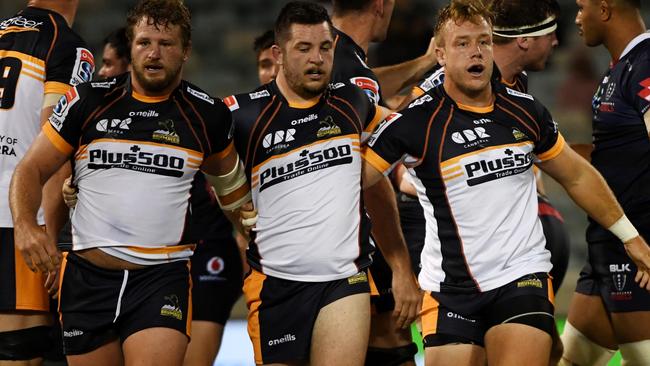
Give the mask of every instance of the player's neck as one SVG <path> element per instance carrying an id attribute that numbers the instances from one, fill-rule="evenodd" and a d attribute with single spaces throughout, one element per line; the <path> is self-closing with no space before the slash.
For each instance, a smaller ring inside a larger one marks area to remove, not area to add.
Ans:
<path id="1" fill-rule="evenodd" d="M 494 97 L 491 84 L 489 83 L 484 89 L 477 93 L 469 94 L 461 89 L 456 83 L 450 80 L 450 78 L 446 77 L 443 86 L 446 92 L 453 101 L 460 105 L 476 108 L 483 108 L 490 107 L 494 102 Z"/>
<path id="2" fill-rule="evenodd" d="M 28 2 L 28 6 L 36 7 L 53 11 L 61 15 L 65 19 L 67 24 L 71 27 L 74 21 L 78 5 L 78 0 L 31 0 Z"/>
<path id="3" fill-rule="evenodd" d="M 280 92 L 288 102 L 289 106 L 294 107 L 301 108 L 308 107 L 312 106 L 317 103 L 321 95 L 308 97 L 301 95 L 292 89 L 285 76 L 281 69 L 276 78 L 276 84 Z"/>
<path id="4" fill-rule="evenodd" d="M 372 20 L 364 13 L 356 14 L 355 12 L 348 15 L 332 17 L 333 26 L 347 35 L 367 54 L 370 42 L 372 41 Z"/>
<path id="5" fill-rule="evenodd" d="M 606 32 L 604 43 L 604 45 L 608 50 L 613 60 L 618 60 L 629 43 L 636 37 L 646 31 L 646 27 L 643 20 L 638 12 L 635 14 L 631 14 L 626 17 L 619 17 L 617 22 L 614 22 L 609 28 L 611 31 Z"/>
<path id="6" fill-rule="evenodd" d="M 507 49 L 507 45 L 494 45 L 493 48 L 494 56 L 494 60 L 501 74 L 502 80 L 509 84 L 513 84 L 517 75 L 521 73 L 524 69 L 521 63 L 522 59 L 522 55 L 518 55 L 517 53 Z"/>
<path id="7" fill-rule="evenodd" d="M 132 91 L 138 95 L 150 98 L 158 99 L 159 98 L 166 98 L 177 88 L 181 81 L 181 73 L 179 73 L 177 79 L 164 89 L 159 91 L 151 91 L 146 89 L 138 80 L 135 76 L 133 71 L 131 71 L 131 81 Z"/>

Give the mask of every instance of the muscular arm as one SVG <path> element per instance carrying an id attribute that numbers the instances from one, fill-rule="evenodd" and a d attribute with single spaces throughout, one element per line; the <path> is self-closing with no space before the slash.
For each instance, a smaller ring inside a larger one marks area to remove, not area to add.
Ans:
<path id="1" fill-rule="evenodd" d="M 372 233 L 375 240 L 393 274 L 392 288 L 396 303 L 394 313 L 398 318 L 397 324 L 403 328 L 408 326 L 415 318 L 421 307 L 421 296 L 411 268 L 409 253 L 401 230 L 395 196 L 390 181 L 372 166 L 364 162 L 362 169 L 364 185 L 364 202 L 372 221 Z"/>
<path id="2" fill-rule="evenodd" d="M 426 53 L 418 58 L 395 65 L 375 68 L 372 69 L 377 76 L 382 89 L 383 98 L 388 99 L 396 95 L 404 88 L 413 84 L 422 78 L 426 72 L 436 65 L 437 60 L 434 52 L 435 48 L 434 40 L 432 37 Z"/>

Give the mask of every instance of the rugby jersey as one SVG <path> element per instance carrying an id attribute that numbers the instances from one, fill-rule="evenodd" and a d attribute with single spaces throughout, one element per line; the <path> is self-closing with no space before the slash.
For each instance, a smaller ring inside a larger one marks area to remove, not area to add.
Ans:
<path id="1" fill-rule="evenodd" d="M 614 61 L 605 74 L 593 98 L 592 106 L 593 112 L 593 139 L 594 149 L 591 155 L 591 163 L 603 176 L 631 221 L 644 236 L 650 235 L 650 159 L 650 143 L 643 115 L 650 111 L 650 33 L 643 33 L 633 39 L 627 46 L 618 60 Z M 615 236 L 592 219 L 587 230 L 587 242 L 603 240 L 619 241 Z"/>
<path id="2" fill-rule="evenodd" d="M 132 91 L 129 73 L 109 81 L 89 83 L 70 89 L 60 101 L 42 131 L 61 152 L 68 154 L 74 153 L 74 182 L 79 191 L 77 205 L 71 218 L 73 242 L 73 250 L 100 248 L 105 252 L 133 263 L 148 265 L 189 258 L 195 245 L 187 238 L 185 227 L 188 216 L 188 201 L 193 180 L 205 158 L 212 155 L 224 156 L 234 148 L 231 129 L 232 119 L 228 109 L 219 99 L 214 99 L 185 80 L 167 97 L 147 97 Z"/>
<path id="3" fill-rule="evenodd" d="M 360 89 L 344 83 L 329 88 L 314 105 L 295 105 L 287 102 L 274 81 L 250 93 L 231 96 L 223 100 L 233 112 L 236 148 L 245 164 L 246 173 L 251 183 L 253 202 L 259 217 L 246 254 L 252 267 L 268 275 L 289 280 L 312 282 L 329 281 L 349 277 L 370 264 L 372 247 L 368 243 L 369 228 L 360 217 L 365 216 L 361 199 L 361 132 L 371 130 L 379 121 L 381 114 Z"/>
<path id="4" fill-rule="evenodd" d="M 428 72 L 425 75 L 418 85 L 414 86 L 412 90 L 412 94 L 418 97 L 438 86 L 443 85 L 445 72 L 443 67 L 438 64 Z M 508 83 L 504 80 L 500 78 L 500 74 L 495 63 L 493 79 L 495 77 L 511 89 L 521 92 L 528 93 L 528 74 L 524 71 L 516 75 L 513 83 Z"/>
<path id="5" fill-rule="evenodd" d="M 409 108 L 393 114 L 381 123 L 369 141 L 363 158 L 382 172 L 389 170 L 391 166 L 405 156 L 405 164 L 412 176 L 426 219 L 425 245 L 421 257 L 422 269 L 418 278 L 422 289 L 438 292 L 480 292 L 497 288 L 526 274 L 537 272 L 546 272 L 551 269 L 550 254 L 546 249 L 542 227 L 537 215 L 537 196 L 532 166 L 534 161 L 552 159 L 560 153 L 564 145 L 564 141 L 548 111 L 530 95 L 511 89 L 500 83 L 492 81 L 495 103 L 487 108 L 474 108 L 457 104 L 446 93 L 443 87 L 435 88 L 414 101 Z"/>
<path id="6" fill-rule="evenodd" d="M 94 61 L 92 55 L 81 38 L 73 32 L 61 15 L 53 11 L 32 7 L 28 7 L 13 16 L 0 21 L 0 199 L 4 200 L 5 204 L 0 205 L 0 227 L 14 227 L 8 203 L 9 184 L 15 167 L 24 155 L 41 128 L 40 115 L 43 103 L 43 96 L 48 93 L 63 94 L 73 85 L 90 80 L 94 69 Z M 38 215 L 38 223 L 44 224 L 42 209 Z"/>

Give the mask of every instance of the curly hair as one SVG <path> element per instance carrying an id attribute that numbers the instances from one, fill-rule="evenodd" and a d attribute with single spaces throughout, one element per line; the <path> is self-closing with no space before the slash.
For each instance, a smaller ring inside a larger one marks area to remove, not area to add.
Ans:
<path id="1" fill-rule="evenodd" d="M 182 45 L 186 48 L 189 44 L 191 39 L 191 17 L 189 9 L 183 4 L 182 0 L 141 0 L 129 12 L 127 18 L 127 35 L 129 42 L 133 42 L 133 31 L 136 24 L 145 16 L 149 25 L 154 25 L 158 30 L 161 27 L 166 28 L 172 25 L 178 25 L 181 30 Z"/>
<path id="2" fill-rule="evenodd" d="M 445 25 L 449 20 L 459 24 L 465 21 L 476 23 L 480 22 L 476 18 L 481 18 L 488 22 L 490 25 L 494 24 L 494 16 L 491 10 L 491 6 L 484 0 L 452 0 L 449 5 L 445 6 L 438 12 L 437 21 L 434 31 L 434 36 L 438 45 L 442 46 L 444 41 L 443 37 L 440 36 Z"/>

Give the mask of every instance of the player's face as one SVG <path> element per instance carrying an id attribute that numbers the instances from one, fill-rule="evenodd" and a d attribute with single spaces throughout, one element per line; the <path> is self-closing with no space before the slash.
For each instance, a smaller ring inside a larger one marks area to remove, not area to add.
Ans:
<path id="1" fill-rule="evenodd" d="M 530 44 L 529 55 L 530 63 L 524 69 L 531 71 L 540 71 L 545 69 L 547 63 L 554 50 L 559 44 L 555 32 L 546 35 L 534 37 L 530 37 Z"/>
<path id="2" fill-rule="evenodd" d="M 278 66 L 276 60 L 273 55 L 272 48 L 268 48 L 261 51 L 258 56 L 258 60 L 257 64 L 258 74 L 260 84 L 266 84 L 275 79 L 278 72 Z"/>
<path id="3" fill-rule="evenodd" d="M 127 59 L 118 57 L 116 49 L 109 44 L 105 44 L 102 56 L 102 66 L 98 72 L 98 76 L 102 79 L 112 77 L 119 75 L 128 71 L 129 63 Z"/>
<path id="4" fill-rule="evenodd" d="M 330 80 L 333 61 L 333 40 L 330 28 L 327 22 L 315 25 L 297 24 L 292 24 L 289 38 L 282 47 L 282 71 L 289 85 L 294 92 L 303 97 L 310 98 L 320 95 L 326 88 Z"/>
<path id="5" fill-rule="evenodd" d="M 575 0 L 578 7 L 578 12 L 576 16 L 575 22 L 578 27 L 579 35 L 583 38 L 586 45 L 592 47 L 602 44 L 603 38 L 603 28 L 600 19 L 601 6 L 599 2 L 592 0 Z"/>
<path id="6" fill-rule="evenodd" d="M 372 42 L 381 42 L 386 39 L 388 30 L 392 16 L 395 4 L 395 0 L 383 0 L 383 12 L 380 19 L 375 27 L 373 34 Z"/>
<path id="7" fill-rule="evenodd" d="M 475 18 L 476 24 L 470 20 L 457 24 L 452 19 L 446 23 L 440 35 L 444 37 L 444 46 L 435 48 L 438 59 L 445 68 L 445 79 L 450 81 L 459 91 L 469 96 L 475 96 L 486 90 L 490 81 L 493 69 L 492 33 L 490 24 L 484 18 Z"/>
<path id="8" fill-rule="evenodd" d="M 168 94 L 180 83 L 183 64 L 187 60 L 189 48 L 183 48 L 180 26 L 171 24 L 167 27 L 158 28 L 151 24 L 147 24 L 147 18 L 143 17 L 133 28 L 133 40 L 131 48 L 133 74 L 135 81 L 147 92 L 157 94 Z"/>

